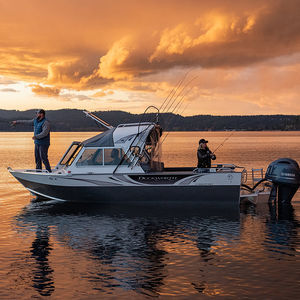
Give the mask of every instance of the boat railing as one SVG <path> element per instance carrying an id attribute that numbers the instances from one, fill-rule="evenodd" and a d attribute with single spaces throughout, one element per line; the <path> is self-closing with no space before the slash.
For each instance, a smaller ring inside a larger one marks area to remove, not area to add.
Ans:
<path id="1" fill-rule="evenodd" d="M 47 170 L 32 169 L 25 169 L 24 172 L 37 173 L 48 173 L 46 174 L 50 173 L 49 174 L 51 173 Z"/>
<path id="2" fill-rule="evenodd" d="M 264 173 L 263 168 L 256 169 L 252 168 L 251 171 L 252 178 L 252 182 L 253 186 L 258 182 L 262 180 L 264 177 Z"/>
<path id="3" fill-rule="evenodd" d="M 222 169 L 228 169 L 235 170 L 233 169 L 239 168 L 239 167 L 233 164 L 220 163 L 218 164 L 213 164 L 212 163 L 211 168 Z"/>

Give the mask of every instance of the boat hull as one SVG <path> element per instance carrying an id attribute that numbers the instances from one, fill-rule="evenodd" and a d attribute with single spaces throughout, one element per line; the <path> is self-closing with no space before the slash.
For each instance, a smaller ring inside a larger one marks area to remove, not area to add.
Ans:
<path id="1" fill-rule="evenodd" d="M 127 176 L 114 176 L 109 175 L 105 176 L 64 176 L 66 177 L 52 175 L 16 172 L 11 171 L 12 175 L 26 188 L 32 193 L 36 195 L 51 199 L 58 200 L 78 202 L 111 203 L 151 203 L 155 204 L 160 203 L 212 203 L 239 203 L 240 195 L 240 187 L 239 174 L 231 174 L 231 182 L 227 182 L 216 184 L 203 183 L 201 184 L 195 184 L 199 175 L 195 175 L 183 177 L 179 181 L 167 184 L 162 184 L 153 182 L 150 184 L 136 182 Z M 161 178 L 167 179 L 166 175 Z M 157 181 L 158 176 L 154 177 Z M 232 176 L 238 177 L 233 179 Z M 216 182 L 216 178 L 212 178 Z M 142 180 L 145 180 L 143 175 Z"/>

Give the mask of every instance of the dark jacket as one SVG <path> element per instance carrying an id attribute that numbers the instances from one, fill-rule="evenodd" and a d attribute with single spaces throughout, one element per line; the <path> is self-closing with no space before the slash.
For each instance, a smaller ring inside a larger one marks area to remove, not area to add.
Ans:
<path id="1" fill-rule="evenodd" d="M 211 160 L 214 159 L 212 160 L 216 159 L 215 155 L 212 153 L 208 147 L 205 148 L 207 149 L 202 149 L 198 148 L 197 153 L 198 163 L 197 167 L 200 168 L 210 168 L 211 166 Z"/>

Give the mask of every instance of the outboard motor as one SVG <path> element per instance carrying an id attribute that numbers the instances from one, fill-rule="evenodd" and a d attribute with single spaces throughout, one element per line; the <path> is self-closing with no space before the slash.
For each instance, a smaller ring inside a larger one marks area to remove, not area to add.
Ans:
<path id="1" fill-rule="evenodd" d="M 269 200 L 276 199 L 277 194 L 278 192 L 278 202 L 283 203 L 290 203 L 293 197 L 297 191 L 300 185 L 300 171 L 298 163 L 294 160 L 289 158 L 281 158 L 276 160 L 269 165 L 265 175 L 265 179 L 271 181 L 273 184 Z"/>

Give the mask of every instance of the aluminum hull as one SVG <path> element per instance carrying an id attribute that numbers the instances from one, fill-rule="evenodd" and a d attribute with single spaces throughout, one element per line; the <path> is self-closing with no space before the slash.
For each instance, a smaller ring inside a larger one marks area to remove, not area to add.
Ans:
<path id="1" fill-rule="evenodd" d="M 78 202 L 111 203 L 151 203 L 155 204 L 160 203 L 223 203 L 239 203 L 241 175 L 237 172 L 226 174 L 221 173 L 207 174 L 203 174 L 171 173 L 165 172 L 150 174 L 123 175 L 101 174 L 81 174 L 69 175 L 41 174 L 32 172 L 16 171 L 10 170 L 11 174 L 26 188 L 33 194 L 47 198 L 57 200 Z"/>

